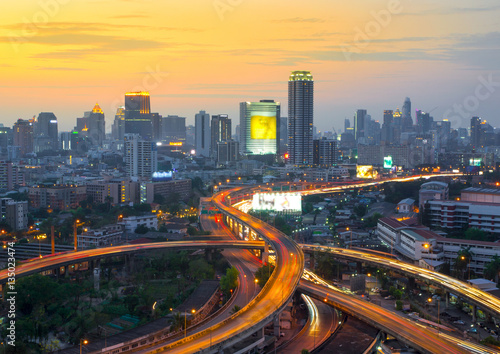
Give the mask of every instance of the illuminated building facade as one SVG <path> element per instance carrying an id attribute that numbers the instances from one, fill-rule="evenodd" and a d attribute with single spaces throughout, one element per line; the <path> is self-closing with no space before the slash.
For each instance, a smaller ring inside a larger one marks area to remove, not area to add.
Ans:
<path id="1" fill-rule="evenodd" d="M 112 135 L 113 139 L 121 141 L 123 141 L 125 132 L 125 107 L 121 106 L 123 107 L 118 107 L 117 110 L 112 127 Z"/>
<path id="2" fill-rule="evenodd" d="M 34 149 L 33 148 L 34 139 L 33 135 L 34 133 L 33 128 L 34 128 L 32 120 L 25 120 L 19 119 L 14 125 L 13 129 L 14 131 L 14 146 L 20 146 L 20 154 L 23 156 L 29 153 L 32 153 Z"/>
<path id="3" fill-rule="evenodd" d="M 240 151 L 242 155 L 266 155 L 279 153 L 280 135 L 280 103 L 273 100 L 262 100 L 259 102 L 240 102 Z"/>
<path id="4" fill-rule="evenodd" d="M 195 115 L 195 139 L 196 155 L 199 156 L 209 157 L 210 155 L 211 134 L 210 123 L 210 115 L 204 111 L 201 111 Z"/>
<path id="5" fill-rule="evenodd" d="M 227 114 L 221 114 L 219 115 L 213 115 L 211 122 L 211 140 L 212 156 L 215 157 L 217 156 L 218 143 L 221 142 L 227 141 L 231 139 L 231 130 L 232 132 L 231 123 L 231 119 L 229 119 Z"/>
<path id="6" fill-rule="evenodd" d="M 142 139 L 151 140 L 153 135 L 153 128 L 151 116 L 150 101 L 150 97 L 149 92 L 129 92 L 125 94 L 125 134 L 139 134 Z"/>
<path id="7" fill-rule="evenodd" d="M 39 115 L 34 125 L 34 148 L 35 152 L 40 152 L 50 150 L 54 150 L 54 151 L 59 149 L 58 136 L 58 122 L 56 116 L 51 112 L 43 112 L 39 114 Z"/>
<path id="8" fill-rule="evenodd" d="M 125 159 L 127 175 L 130 176 L 137 177 L 152 178 L 153 173 L 157 171 L 157 149 L 156 144 L 150 141 L 142 139 L 139 134 L 125 134 L 124 141 L 125 139 Z"/>
<path id="9" fill-rule="evenodd" d="M 294 165 L 313 165 L 313 128 L 314 96 L 314 82 L 311 73 L 307 71 L 295 71 L 290 74 L 288 85 L 288 142 L 289 162 Z"/>

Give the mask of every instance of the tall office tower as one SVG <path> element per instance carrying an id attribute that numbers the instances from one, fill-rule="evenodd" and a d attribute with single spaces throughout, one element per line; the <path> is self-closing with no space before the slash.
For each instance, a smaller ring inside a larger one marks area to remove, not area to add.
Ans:
<path id="1" fill-rule="evenodd" d="M 124 139 L 125 159 L 127 175 L 133 177 L 152 178 L 153 173 L 157 171 L 157 150 L 156 143 L 142 139 L 139 134 L 125 134 Z"/>
<path id="2" fill-rule="evenodd" d="M 39 114 L 39 115 L 34 126 L 34 148 L 35 152 L 40 152 L 50 150 L 59 150 L 58 135 L 58 124 L 56 116 L 51 112 L 43 112 Z"/>
<path id="3" fill-rule="evenodd" d="M 351 129 L 350 119 L 346 118 L 345 117 L 344 124 L 344 133 L 349 131 L 348 130 L 350 127 Z"/>
<path id="4" fill-rule="evenodd" d="M 482 126 L 481 128 L 482 119 L 479 117 L 473 117 L 471 118 L 471 122 L 470 137 L 471 135 L 470 141 L 471 145 L 475 148 L 479 147 L 481 145 L 482 133 Z"/>
<path id="5" fill-rule="evenodd" d="M 411 115 L 411 102 L 410 98 L 406 97 L 406 98 L 403 105 L 402 112 L 402 131 L 405 132 L 410 131 L 413 125 L 413 121 Z"/>
<path id="6" fill-rule="evenodd" d="M 149 140 L 152 139 L 153 133 L 153 129 L 151 117 L 150 100 L 149 92 L 129 92 L 125 94 L 125 133 L 139 134 L 141 138 Z"/>
<path id="7" fill-rule="evenodd" d="M 356 141 L 357 141 L 365 135 L 365 121 L 367 113 L 367 111 L 362 109 L 358 109 L 356 113 L 354 119 L 354 127 L 355 137 Z"/>
<path id="8" fill-rule="evenodd" d="M 258 102 L 240 102 L 240 151 L 242 155 L 260 155 L 279 154 L 280 134 L 280 103 L 273 100 L 261 100 Z M 311 127 L 311 135 L 312 133 L 312 125 Z"/>
<path id="9" fill-rule="evenodd" d="M 424 112 L 420 110 L 416 110 L 417 124 L 417 128 L 419 133 L 421 134 L 425 134 L 429 132 L 432 127 L 433 123 L 433 119 L 430 115 L 429 113 Z"/>
<path id="10" fill-rule="evenodd" d="M 289 162 L 295 165 L 313 165 L 313 127 L 314 105 L 314 84 L 313 77 L 309 71 L 293 71 L 289 77 L 288 88 L 288 123 L 289 127 L 288 132 Z"/>
<path id="11" fill-rule="evenodd" d="M 330 167 L 338 163 L 338 152 L 337 143 L 335 140 L 331 140 L 324 138 L 320 139 L 315 139 L 313 142 L 313 159 L 314 165 L 325 167 Z"/>
<path id="12" fill-rule="evenodd" d="M 279 150 L 280 154 L 282 154 L 288 151 L 288 121 L 287 117 L 280 117 L 280 145 Z"/>
<path id="13" fill-rule="evenodd" d="M 196 155 L 199 156 L 210 157 L 211 130 L 210 129 L 210 115 L 204 111 L 201 111 L 195 115 L 195 143 Z"/>
<path id="14" fill-rule="evenodd" d="M 231 140 L 231 134 L 232 130 L 231 125 L 231 119 L 229 119 L 227 114 L 222 114 L 218 115 L 212 115 L 211 124 L 211 148 L 212 152 L 211 153 L 214 158 L 217 157 L 218 151 L 217 143 L 220 142 Z"/>
<path id="15" fill-rule="evenodd" d="M 77 124 L 76 129 L 81 135 L 86 137 L 91 144 L 95 146 L 102 146 L 105 138 L 105 117 L 103 111 L 97 103 L 91 111 L 84 113 L 84 117 L 80 118 L 77 118 Z"/>
<path id="16" fill-rule="evenodd" d="M 162 127 L 162 121 L 163 123 L 162 116 L 158 113 L 150 113 L 152 128 L 152 139 L 156 142 L 160 141 L 165 137 L 163 136 L 162 135 L 163 130 Z"/>
<path id="17" fill-rule="evenodd" d="M 167 117 L 163 117 L 161 125 L 162 129 L 162 139 L 167 143 L 186 143 L 186 122 L 185 124 L 186 118 L 184 117 L 180 117 L 176 115 L 168 115 Z"/>
<path id="18" fill-rule="evenodd" d="M 24 120 L 20 119 L 13 125 L 14 135 L 14 146 L 20 146 L 20 155 L 24 156 L 34 151 L 34 125 L 33 120 Z"/>
<path id="19" fill-rule="evenodd" d="M 394 138 L 393 134 L 394 130 L 393 125 L 393 114 L 394 114 L 392 110 L 384 110 L 383 120 L 382 131 L 382 135 L 381 140 L 389 144 L 393 143 Z"/>
<path id="20" fill-rule="evenodd" d="M 12 128 L 8 127 L 2 127 L 4 126 L 0 127 L 0 154 L 6 154 L 7 152 L 7 148 L 10 144 L 11 147 L 13 144 L 13 132 Z"/>
<path id="21" fill-rule="evenodd" d="M 239 156 L 239 142 L 232 140 L 228 140 L 217 142 L 217 163 L 220 164 L 237 161 Z"/>
<path id="22" fill-rule="evenodd" d="M 188 125 L 186 128 L 186 144 L 191 146 L 195 146 L 195 126 L 191 125 Z"/>
<path id="23" fill-rule="evenodd" d="M 118 107 L 117 110 L 112 127 L 112 136 L 114 140 L 116 140 L 123 141 L 125 132 L 125 108 L 123 105 L 122 107 Z"/>

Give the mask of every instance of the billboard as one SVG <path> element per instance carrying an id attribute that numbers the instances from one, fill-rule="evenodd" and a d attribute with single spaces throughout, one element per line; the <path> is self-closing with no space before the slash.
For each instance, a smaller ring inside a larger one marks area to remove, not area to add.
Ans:
<path id="1" fill-rule="evenodd" d="M 302 212 L 302 199 L 300 193 L 257 193 L 253 195 L 252 205 L 252 209 L 257 211 L 262 210 L 280 212 Z"/>
<path id="2" fill-rule="evenodd" d="M 469 163 L 470 161 L 469 165 L 472 166 L 476 166 L 480 167 L 482 163 L 482 158 L 470 158 Z"/>
<path id="3" fill-rule="evenodd" d="M 261 140 L 276 139 L 276 115 L 272 113 L 266 112 L 252 112 L 250 126 L 251 124 L 251 139 L 256 140 Z"/>
<path id="4" fill-rule="evenodd" d="M 377 172 L 373 170 L 373 166 L 371 165 L 358 165 L 357 168 L 357 178 L 366 179 L 372 179 L 376 177 L 377 176 Z"/>
<path id="5" fill-rule="evenodd" d="M 392 156 L 386 156 L 388 157 L 384 157 L 384 169 L 391 169 L 393 164 L 393 161 Z"/>

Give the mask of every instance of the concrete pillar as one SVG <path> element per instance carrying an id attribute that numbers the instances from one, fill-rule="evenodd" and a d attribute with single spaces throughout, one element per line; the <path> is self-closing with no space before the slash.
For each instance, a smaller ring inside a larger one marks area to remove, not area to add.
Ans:
<path id="1" fill-rule="evenodd" d="M 212 255 L 214 250 L 210 249 L 206 249 L 205 252 L 205 257 L 207 261 L 207 262 L 211 262 L 212 260 Z"/>
<path id="2" fill-rule="evenodd" d="M 264 264 L 267 264 L 269 260 L 269 246 L 267 242 L 265 242 L 265 247 L 264 252 L 260 255 L 262 255 L 262 260 Z"/>
<path id="3" fill-rule="evenodd" d="M 408 277 L 408 286 L 409 290 L 411 290 L 415 289 L 415 278 L 413 277 Z"/>
<path id="4" fill-rule="evenodd" d="M 280 335 L 280 314 L 278 314 L 274 319 L 274 334 L 278 339 Z"/>
<path id="5" fill-rule="evenodd" d="M 311 271 L 314 271 L 315 265 L 315 261 L 314 254 L 310 253 L 312 254 L 309 254 L 309 259 L 310 267 Z"/>
<path id="6" fill-rule="evenodd" d="M 477 321 L 477 306 L 475 305 L 473 305 L 473 307 L 472 322 L 475 324 Z"/>
<path id="7" fill-rule="evenodd" d="M 356 262 L 356 267 L 358 274 L 362 274 L 362 262 Z"/>
<path id="8" fill-rule="evenodd" d="M 447 309 L 449 306 L 449 292 L 447 291 L 444 292 L 445 300 L 445 308 Z"/>

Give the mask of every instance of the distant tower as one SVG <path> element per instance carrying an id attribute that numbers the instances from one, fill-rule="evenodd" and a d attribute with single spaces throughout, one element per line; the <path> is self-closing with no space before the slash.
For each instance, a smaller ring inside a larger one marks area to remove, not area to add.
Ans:
<path id="1" fill-rule="evenodd" d="M 314 84 L 313 77 L 309 71 L 295 71 L 290 74 L 288 85 L 288 121 L 289 127 L 288 131 L 289 137 L 288 142 L 290 163 L 296 165 L 313 165 L 313 128 L 314 94 Z"/>
<path id="2" fill-rule="evenodd" d="M 35 123 L 34 128 L 34 146 L 35 152 L 40 152 L 48 150 L 59 150 L 58 138 L 59 140 L 58 131 L 58 122 L 56 116 L 51 112 L 41 112 L 38 117 Z"/>
<path id="3" fill-rule="evenodd" d="M 222 114 L 218 115 L 213 115 L 211 122 L 211 143 L 212 157 L 217 157 L 217 143 L 231 140 L 231 134 L 232 130 L 231 123 L 231 119 L 229 119 L 227 114 Z"/>
<path id="4" fill-rule="evenodd" d="M 122 107 L 118 107 L 117 110 L 112 127 L 112 135 L 113 139 L 121 141 L 123 141 L 125 132 L 125 108 L 123 105 Z"/>
<path id="5" fill-rule="evenodd" d="M 344 133 L 348 132 L 348 130 L 351 126 L 350 123 L 350 119 L 346 118 L 345 117 L 344 126 Z"/>
<path id="6" fill-rule="evenodd" d="M 410 98 L 406 97 L 402 109 L 402 131 L 405 132 L 410 131 L 413 125 L 413 121 L 411 115 L 411 103 Z"/>
<path id="7" fill-rule="evenodd" d="M 153 129 L 151 117 L 150 100 L 149 92 L 129 92 L 125 94 L 125 133 L 138 134 L 144 139 L 151 139 L 153 135 Z"/>
<path id="8" fill-rule="evenodd" d="M 124 138 L 125 156 L 126 169 L 128 176 L 138 177 L 151 178 L 153 173 L 157 171 L 157 151 L 156 144 L 145 140 L 140 137 L 139 134 L 125 134 Z"/>
<path id="9" fill-rule="evenodd" d="M 24 120 L 20 119 L 13 125 L 14 135 L 14 146 L 19 146 L 21 155 L 23 156 L 29 153 L 33 153 L 34 141 L 34 135 L 33 137 L 34 131 L 33 120 Z"/>
<path id="10" fill-rule="evenodd" d="M 365 123 L 367 112 L 367 110 L 362 109 L 358 109 L 354 118 L 354 125 L 355 137 L 356 141 L 365 136 Z"/>
<path id="11" fill-rule="evenodd" d="M 196 155 L 199 156 L 210 157 L 211 130 L 210 129 L 210 115 L 204 111 L 201 111 L 195 115 L 195 137 Z"/>
<path id="12" fill-rule="evenodd" d="M 480 117 L 472 117 L 471 120 L 471 127 L 470 131 L 471 137 L 470 141 L 472 146 L 475 147 L 479 147 L 481 142 L 481 132 L 482 134 L 481 125 L 482 121 Z"/>

